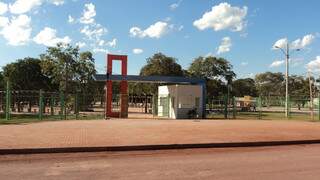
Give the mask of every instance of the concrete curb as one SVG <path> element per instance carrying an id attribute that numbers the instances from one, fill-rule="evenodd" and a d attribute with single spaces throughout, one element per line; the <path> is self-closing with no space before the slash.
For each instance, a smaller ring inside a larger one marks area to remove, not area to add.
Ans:
<path id="1" fill-rule="evenodd" d="M 304 140 L 282 141 L 273 141 L 251 142 L 238 142 L 216 143 L 192 144 L 175 144 L 153 145 L 145 145 L 123 146 L 87 147 L 73 147 L 51 148 L 37 148 L 15 149 L 0 149 L 0 155 L 10 155 L 16 154 L 14 155 L 25 154 L 33 154 L 56 153 L 70 153 L 93 152 L 106 152 L 129 151 L 137 151 L 160 150 L 165 150 L 184 149 L 188 149 L 211 148 L 223 148 L 246 147 L 256 147 L 279 146 L 295 145 L 316 144 L 320 144 L 320 139 L 315 140 Z"/>

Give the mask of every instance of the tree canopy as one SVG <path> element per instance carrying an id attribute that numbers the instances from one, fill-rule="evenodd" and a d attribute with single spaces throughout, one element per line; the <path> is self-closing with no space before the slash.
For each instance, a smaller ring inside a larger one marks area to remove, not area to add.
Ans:
<path id="1" fill-rule="evenodd" d="M 227 81 L 233 79 L 236 75 L 232 70 L 232 65 L 226 60 L 222 58 L 213 57 L 211 56 L 207 57 L 203 57 L 199 57 L 194 59 L 190 66 L 188 70 L 191 76 L 209 79 L 220 79 L 222 78 Z"/>
<path id="2" fill-rule="evenodd" d="M 211 56 L 207 57 L 199 57 L 194 59 L 189 68 L 188 69 L 188 76 L 203 78 L 207 80 L 207 96 L 211 97 L 216 96 L 214 97 L 220 96 L 226 93 L 227 89 L 226 84 L 227 86 L 227 83 L 231 84 L 233 77 L 234 79 L 236 75 L 232 70 L 232 65 L 226 60 L 222 58 L 213 57 Z"/>
<path id="3" fill-rule="evenodd" d="M 150 76 L 154 75 L 171 76 L 184 76 L 184 71 L 181 66 L 177 63 L 177 59 L 172 57 L 167 56 L 161 53 L 156 53 L 151 57 L 147 58 L 147 63 L 141 68 L 140 73 L 141 76 Z M 133 83 L 129 83 L 129 92 L 133 94 L 153 94 L 157 92 L 157 85 L 155 84 Z"/>
<path id="4" fill-rule="evenodd" d="M 284 94 L 284 90 L 283 92 L 285 86 L 284 75 L 281 73 L 280 72 L 276 73 L 268 72 L 264 72 L 266 73 L 257 74 L 255 78 L 256 85 L 259 92 L 262 96 L 278 95 L 282 95 Z"/>
<path id="5" fill-rule="evenodd" d="M 80 88 L 82 91 L 85 85 L 93 81 L 91 76 L 95 73 L 94 60 L 93 56 L 91 52 L 80 52 L 78 47 L 75 48 L 70 45 L 59 44 L 55 47 L 49 47 L 45 54 L 40 55 L 42 69 L 45 75 L 51 79 L 53 83 L 59 83 L 59 89 L 66 92 L 75 91 L 75 89 Z"/>
<path id="6" fill-rule="evenodd" d="M 157 53 L 147 59 L 147 64 L 141 68 L 140 73 L 140 75 L 145 76 L 157 75 L 170 76 L 183 76 L 184 74 L 181 66 L 177 63 L 177 59 L 173 58 L 174 57 L 169 57 L 161 53 Z"/>
<path id="7" fill-rule="evenodd" d="M 254 79 L 250 78 L 246 78 L 244 79 L 238 79 L 233 82 L 232 87 L 233 95 L 237 97 L 249 96 L 256 97 L 258 94 L 255 84 L 255 83 Z"/>
<path id="8" fill-rule="evenodd" d="M 52 85 L 50 78 L 46 76 L 42 73 L 41 64 L 40 66 L 41 62 L 39 59 L 33 58 L 23 58 L 25 59 L 20 59 L 15 62 L 6 65 L 3 69 L 3 75 L 5 79 L 10 81 L 12 88 L 18 90 L 40 90 L 38 89 L 50 90 L 54 89 L 56 87 L 54 83 Z"/>
<path id="9" fill-rule="evenodd" d="M 5 85 L 3 74 L 4 73 L 0 72 L 0 89 L 2 89 L 6 86 Z"/>

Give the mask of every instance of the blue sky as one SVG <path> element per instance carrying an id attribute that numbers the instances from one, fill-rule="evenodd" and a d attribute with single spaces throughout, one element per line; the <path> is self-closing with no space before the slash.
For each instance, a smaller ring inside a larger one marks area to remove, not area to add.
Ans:
<path id="1" fill-rule="evenodd" d="M 176 57 L 183 68 L 187 68 L 195 57 L 211 55 L 225 58 L 231 62 L 239 78 L 249 77 L 265 71 L 284 72 L 284 55 L 278 50 L 271 49 L 276 44 L 282 47 L 287 41 L 292 48 L 302 48 L 302 51 L 292 54 L 290 69 L 291 73 L 305 75 L 307 68 L 316 72 L 320 69 L 320 43 L 319 39 L 320 27 L 319 19 L 320 15 L 320 1 L 316 0 L 303 1 L 299 0 L 270 0 L 266 1 L 248 0 L 232 0 L 226 1 L 210 0 L 100 0 L 0 0 L 0 66 L 27 56 L 36 57 L 45 51 L 47 46 L 52 46 L 58 42 L 62 42 L 80 45 L 82 51 L 89 50 L 93 52 L 96 60 L 96 67 L 99 72 L 104 72 L 105 66 L 105 53 L 125 54 L 129 56 L 128 74 L 138 74 L 140 69 L 146 62 L 146 58 L 157 52 L 162 52 L 166 55 Z M 114 70 L 116 74 L 120 70 Z"/>

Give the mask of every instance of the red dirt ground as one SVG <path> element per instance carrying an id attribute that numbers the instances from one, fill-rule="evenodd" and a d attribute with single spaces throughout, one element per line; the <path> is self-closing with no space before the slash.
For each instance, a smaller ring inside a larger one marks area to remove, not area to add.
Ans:
<path id="1" fill-rule="evenodd" d="M 111 120 L 70 121 L 45 122 L 17 125 L 0 125 L 0 149 L 15 148 L 39 148 L 62 147 L 116 146 L 137 145 L 174 144 L 201 143 L 234 142 L 276 141 L 287 140 L 305 140 L 320 139 L 320 123 L 316 122 L 284 121 L 243 120 L 202 120 L 198 122 L 191 120 L 171 120 L 119 119 Z"/>

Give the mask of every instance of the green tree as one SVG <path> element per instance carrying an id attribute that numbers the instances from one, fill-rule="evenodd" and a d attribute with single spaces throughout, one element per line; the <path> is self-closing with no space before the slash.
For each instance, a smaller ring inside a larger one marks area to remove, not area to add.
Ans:
<path id="1" fill-rule="evenodd" d="M 264 72 L 266 73 L 257 74 L 255 78 L 256 86 L 260 95 L 269 97 L 273 95 L 278 95 L 276 96 L 283 95 L 285 94 L 284 89 L 285 81 L 284 76 L 283 74 L 279 72 L 278 73 L 268 72 Z"/>
<path id="2" fill-rule="evenodd" d="M 59 84 L 59 90 L 66 93 L 66 98 L 67 106 L 70 110 L 74 104 L 74 96 L 71 95 L 71 93 L 81 93 L 80 98 L 80 108 L 83 110 L 87 110 L 92 104 L 97 97 L 98 83 L 94 82 L 92 75 L 96 73 L 94 64 L 94 60 L 93 56 L 91 52 L 80 52 L 78 47 L 72 47 L 71 45 L 57 44 L 57 46 L 48 48 L 45 54 L 40 54 L 42 69 L 46 76 L 47 76 L 51 79 L 53 83 Z"/>
<path id="3" fill-rule="evenodd" d="M 57 87 L 55 84 L 51 84 L 50 79 L 42 73 L 41 66 L 40 67 L 41 62 L 39 59 L 33 58 L 23 58 L 25 59 L 16 60 L 18 61 L 6 65 L 3 69 L 3 75 L 6 80 L 9 80 L 11 85 L 12 89 L 17 90 L 41 90 L 39 89 L 48 90 L 52 90 L 56 88 Z"/>
<path id="4" fill-rule="evenodd" d="M 184 72 L 181 66 L 177 63 L 177 59 L 176 58 L 167 56 L 161 53 L 156 53 L 151 57 L 147 58 L 147 64 L 141 68 L 140 73 L 141 76 L 153 76 L 157 75 L 162 76 L 183 76 Z M 153 94 L 157 92 L 157 85 L 153 84 L 134 83 L 130 83 L 129 85 L 130 93 L 137 94 Z"/>
<path id="5" fill-rule="evenodd" d="M 290 96 L 300 98 L 309 98 L 309 92 L 310 94 L 309 85 L 309 81 L 308 79 L 303 77 L 304 76 L 291 75 L 293 76 L 289 76 L 289 80 Z"/>
<path id="6" fill-rule="evenodd" d="M 57 46 L 48 48 L 45 54 L 40 54 L 42 69 L 46 76 L 52 79 L 53 83 L 59 83 L 59 89 L 66 92 L 75 92 L 79 87 L 81 91 L 86 91 L 93 82 L 92 76 L 95 72 L 94 63 L 94 59 L 91 52 L 79 52 L 79 48 L 75 46 L 75 48 L 70 45 L 57 44 Z"/>
<path id="7" fill-rule="evenodd" d="M 226 60 L 222 58 L 219 58 L 210 56 L 208 57 L 199 57 L 195 59 L 194 59 L 189 68 L 188 71 L 191 75 L 195 77 L 199 77 L 209 79 L 218 79 L 222 78 L 227 81 L 235 77 L 236 75 L 232 70 L 232 65 Z"/>
<path id="8" fill-rule="evenodd" d="M 195 77 L 203 78 L 207 80 L 207 96 L 210 97 L 216 96 L 214 97 L 220 96 L 225 93 L 226 93 L 227 89 L 226 85 L 232 83 L 232 79 L 235 78 L 236 74 L 232 71 L 232 65 L 226 60 L 222 58 L 219 58 L 210 56 L 208 57 L 201 57 L 195 58 L 188 69 L 188 73 L 190 76 Z"/>
<path id="9" fill-rule="evenodd" d="M 0 72 L 0 90 L 3 90 L 5 88 L 5 84 L 3 74 L 3 72 Z"/>
<path id="10" fill-rule="evenodd" d="M 256 88 L 254 79 L 250 78 L 247 78 L 243 79 L 238 79 L 234 81 L 232 85 L 233 89 L 233 92 L 234 96 L 238 97 L 249 96 L 256 97 L 258 93 Z"/>
<path id="11" fill-rule="evenodd" d="M 56 90 L 59 87 L 55 84 L 52 84 L 50 79 L 43 74 L 41 68 L 40 64 L 41 64 L 40 60 L 35 58 L 24 58 L 12 63 L 6 65 L 3 69 L 4 78 L 10 81 L 11 88 L 14 90 L 38 90 L 42 89 L 48 91 Z M 19 94 L 12 95 L 13 102 L 16 106 L 19 113 L 22 109 L 22 103 L 28 103 L 29 106 L 27 111 L 31 112 L 31 106 L 39 101 L 36 97 L 38 94 L 38 92 L 25 92 L 19 91 Z"/>
<path id="12" fill-rule="evenodd" d="M 157 53 L 147 59 L 147 63 L 145 66 L 144 65 L 140 71 L 140 75 L 143 76 L 161 75 L 164 76 L 183 76 L 183 71 L 181 66 L 177 63 L 177 59 L 172 57 L 169 57 L 161 53 Z"/>

